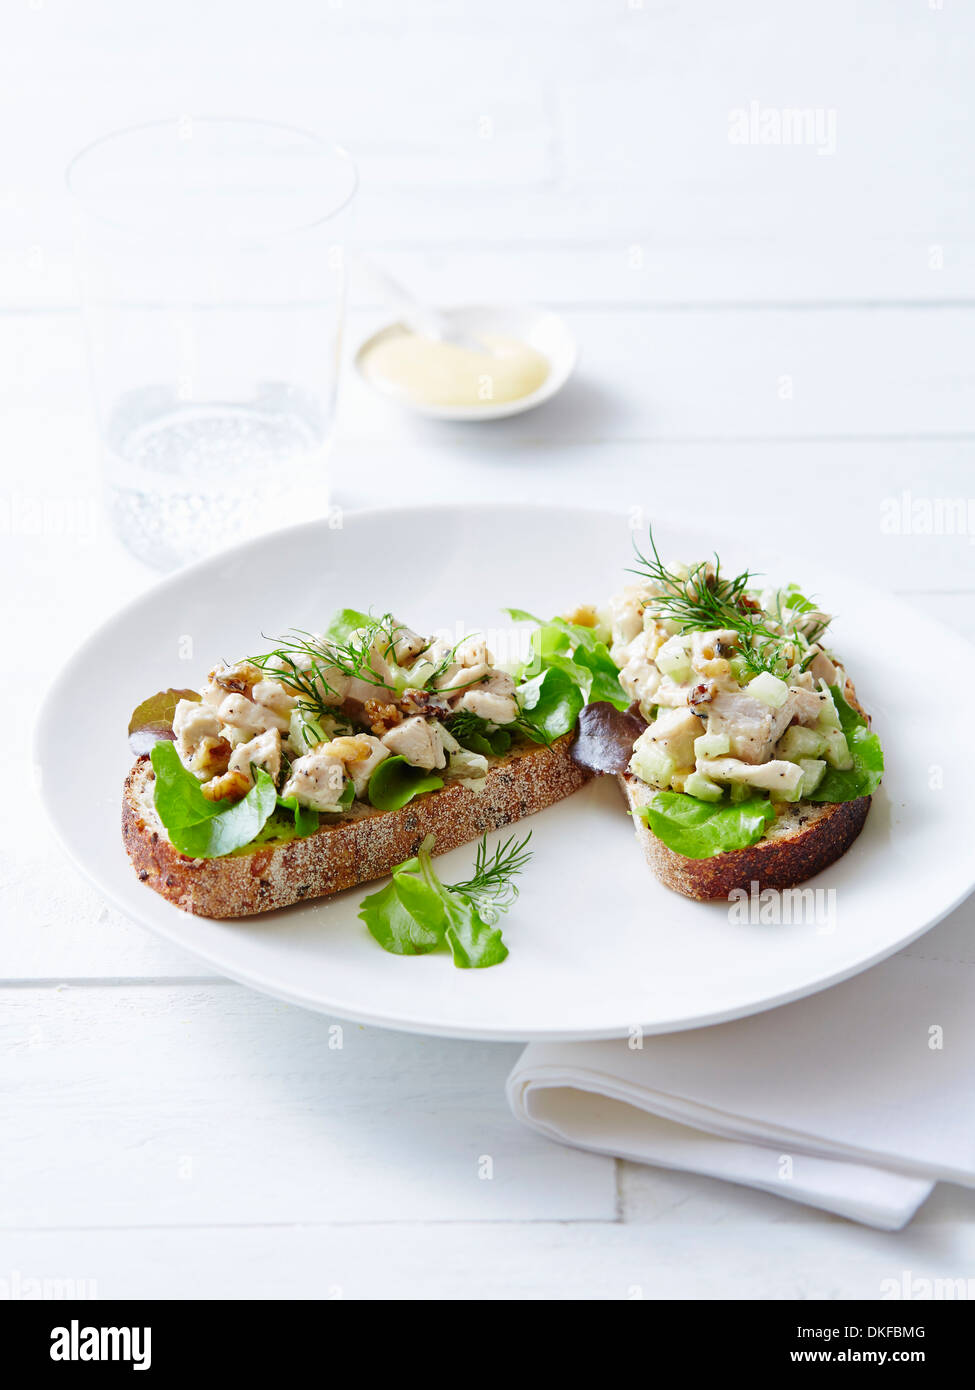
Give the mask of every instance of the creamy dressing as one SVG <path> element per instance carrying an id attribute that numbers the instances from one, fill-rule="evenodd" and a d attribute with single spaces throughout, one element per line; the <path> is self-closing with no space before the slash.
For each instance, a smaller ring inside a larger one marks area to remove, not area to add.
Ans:
<path id="1" fill-rule="evenodd" d="M 516 338 L 492 334 L 481 335 L 486 351 L 480 352 L 452 343 L 425 337 L 399 327 L 379 337 L 365 353 L 361 365 L 366 376 L 378 385 L 420 405 L 474 407 L 511 402 L 529 396 L 541 387 L 549 375 L 550 363 L 540 352 Z"/>

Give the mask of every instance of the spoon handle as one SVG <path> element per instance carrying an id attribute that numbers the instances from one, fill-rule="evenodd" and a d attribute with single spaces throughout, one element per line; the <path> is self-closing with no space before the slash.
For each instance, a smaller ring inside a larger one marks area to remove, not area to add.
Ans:
<path id="1" fill-rule="evenodd" d="M 420 302 L 399 282 L 369 258 L 357 256 L 356 261 L 385 301 L 395 308 L 410 329 L 421 336 L 455 344 L 482 353 L 488 351 L 484 343 L 477 338 L 458 331 L 444 314 L 432 306 Z"/>

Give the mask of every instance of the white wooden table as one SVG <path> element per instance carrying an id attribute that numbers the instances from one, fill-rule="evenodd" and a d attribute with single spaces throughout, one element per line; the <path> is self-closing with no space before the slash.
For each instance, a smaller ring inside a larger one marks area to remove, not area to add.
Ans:
<path id="1" fill-rule="evenodd" d="M 564 310 L 580 337 L 583 364 L 570 391 L 541 411 L 488 427 L 438 427 L 405 419 L 346 379 L 334 465 L 335 500 L 347 508 L 405 499 L 588 501 L 598 496 L 722 532 L 795 528 L 796 549 L 901 594 L 975 637 L 975 505 L 966 534 L 886 534 L 884 500 L 975 497 L 975 211 L 970 194 L 975 13 L 952 0 L 826 0 L 817 6 L 648 0 L 498 0 L 492 5 L 355 0 L 256 6 L 37 2 L 6 15 L 2 70 L 7 138 L 0 201 L 0 387 L 4 413 L 0 515 L 7 654 L 1 678 L 8 792 L 0 808 L 0 1292 L 32 1277 L 96 1282 L 99 1296 L 536 1297 L 877 1297 L 883 1277 L 975 1275 L 975 1193 L 942 1186 L 906 1232 L 884 1236 L 762 1194 L 552 1148 L 514 1125 L 501 1090 L 518 1048 L 413 1038 L 319 1018 L 238 988 L 121 918 L 68 866 L 36 810 L 26 733 L 35 699 L 66 653 L 121 601 L 153 580 L 109 535 L 97 503 L 97 463 L 59 170 L 79 142 L 117 124 L 191 110 L 272 116 L 340 134 L 361 160 L 361 241 L 421 291 L 441 300 L 536 300 Z M 731 134 L 789 109 L 810 110 L 812 144 L 740 144 Z M 913 948 L 972 963 L 972 902 Z M 376 306 L 356 301 L 349 343 L 377 321 Z M 492 1181 L 478 1178 L 483 1154 L 494 1158 Z"/>

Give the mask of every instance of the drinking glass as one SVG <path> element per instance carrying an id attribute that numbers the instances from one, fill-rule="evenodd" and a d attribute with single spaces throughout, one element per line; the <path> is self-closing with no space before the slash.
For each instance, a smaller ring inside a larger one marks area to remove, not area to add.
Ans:
<path id="1" fill-rule="evenodd" d="M 75 206 L 79 273 L 103 457 L 106 502 L 115 529 L 130 551 L 157 568 L 172 568 L 273 525 L 323 514 L 328 506 L 327 456 L 332 430 L 344 308 L 346 248 L 357 177 L 354 164 L 344 150 L 300 129 L 252 120 L 186 118 L 123 129 L 91 144 L 72 161 L 66 175 Z"/>

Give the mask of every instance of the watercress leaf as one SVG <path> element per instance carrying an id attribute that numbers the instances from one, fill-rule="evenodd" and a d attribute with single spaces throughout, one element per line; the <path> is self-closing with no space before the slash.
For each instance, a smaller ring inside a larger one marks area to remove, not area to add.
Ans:
<path id="1" fill-rule="evenodd" d="M 371 805 L 381 810 L 397 810 L 409 803 L 414 797 L 425 792 L 442 788 L 443 782 L 440 777 L 411 765 L 401 755 L 384 759 L 372 773 L 368 786 L 368 794 Z"/>
<path id="2" fill-rule="evenodd" d="M 541 625 L 545 621 L 522 609 L 509 607 L 501 610 L 506 613 L 516 622 L 526 621 Z"/>
<path id="3" fill-rule="evenodd" d="M 458 968 L 484 968 L 501 963 L 508 953 L 495 922 L 481 912 L 467 884 L 451 886 L 442 884 L 433 868 L 431 857 L 433 837 L 429 836 L 420 846 L 417 856 L 394 868 L 391 883 L 384 889 L 364 899 L 358 914 L 374 937 L 385 950 L 401 955 L 423 954 L 446 942 Z M 483 846 L 477 861 L 483 871 L 482 859 L 486 853 Z"/>
<path id="4" fill-rule="evenodd" d="M 491 730 L 487 720 L 465 711 L 450 721 L 449 730 L 462 747 L 486 757 L 499 756 L 509 750 L 511 743 L 511 735 L 509 729 L 501 727 Z"/>
<path id="5" fill-rule="evenodd" d="M 683 793 L 661 791 L 656 793 L 649 805 L 641 808 L 638 813 L 647 823 L 652 832 L 671 850 L 692 859 L 704 859 L 729 851 L 738 850 L 756 843 L 762 838 L 766 827 L 775 819 L 775 812 L 768 798 L 757 795 L 735 804 L 725 797 L 719 802 L 704 802 Z"/>
<path id="6" fill-rule="evenodd" d="M 563 672 L 573 684 L 579 688 L 585 703 L 588 699 L 592 683 L 593 674 L 590 668 L 568 656 L 560 655 L 553 655 L 545 661 L 545 670 L 555 670 Z"/>
<path id="7" fill-rule="evenodd" d="M 213 818 L 233 804 L 230 800 L 211 801 L 204 797 L 199 780 L 182 765 L 173 742 L 159 742 L 151 749 L 150 760 L 155 774 L 154 791 L 154 805 L 161 821 L 169 832 Z"/>
<path id="8" fill-rule="evenodd" d="M 417 876 L 420 866 L 418 860 L 414 858 L 399 866 L 394 872 L 392 880 L 385 888 L 363 899 L 358 915 L 384 950 L 397 955 L 418 955 L 428 953 L 444 941 L 445 914 L 438 894 Z"/>
<path id="9" fill-rule="evenodd" d="M 521 713 L 518 723 L 519 730 L 535 742 L 549 744 L 573 728 L 579 713 L 585 702 L 585 696 L 579 686 L 566 672 L 555 667 L 550 667 L 515 689 L 516 697 Z"/>
<path id="10" fill-rule="evenodd" d="M 319 828 L 320 819 L 317 811 L 302 805 L 298 801 L 297 796 L 283 797 L 277 796 L 277 805 L 293 814 L 295 832 L 297 836 L 304 837 L 313 833 Z"/>
<path id="11" fill-rule="evenodd" d="M 214 858 L 228 854 L 249 844 L 260 832 L 276 807 L 277 797 L 274 781 L 263 768 L 254 767 L 255 784 L 243 799 L 205 820 L 173 829 L 168 827 L 170 839 L 177 850 L 193 858 Z"/>
<path id="12" fill-rule="evenodd" d="M 787 606 L 795 612 L 810 612 L 815 610 L 816 605 L 801 592 L 796 584 L 790 583 L 783 592 Z"/>
<path id="13" fill-rule="evenodd" d="M 600 641 L 595 641 L 584 649 L 577 649 L 573 658 L 577 665 L 591 671 L 591 679 L 587 695 L 587 702 L 605 701 L 614 705 L 617 709 L 624 710 L 628 708 L 632 699 L 620 686 L 618 669 L 604 643 Z"/>
<path id="14" fill-rule="evenodd" d="M 375 620 L 369 615 L 350 608 L 346 608 L 337 611 L 330 620 L 324 631 L 324 636 L 327 640 L 338 643 L 345 643 L 354 632 L 374 625 Z"/>
<path id="15" fill-rule="evenodd" d="M 852 800 L 872 794 L 880 784 L 884 769 L 883 751 L 878 736 L 872 732 L 863 716 L 847 702 L 840 687 L 834 684 L 830 689 L 854 765 L 848 769 L 827 768 L 825 775 L 808 799 L 815 802 L 836 803 Z"/>
<path id="16" fill-rule="evenodd" d="M 448 889 L 446 940 L 451 949 L 454 965 L 459 968 L 485 968 L 499 964 L 508 956 L 508 950 L 503 941 L 500 927 L 484 920 L 474 904 L 466 894 Z"/>

